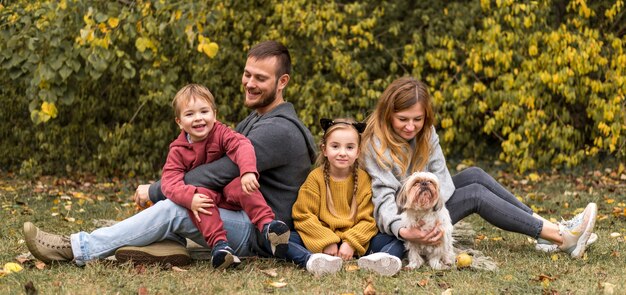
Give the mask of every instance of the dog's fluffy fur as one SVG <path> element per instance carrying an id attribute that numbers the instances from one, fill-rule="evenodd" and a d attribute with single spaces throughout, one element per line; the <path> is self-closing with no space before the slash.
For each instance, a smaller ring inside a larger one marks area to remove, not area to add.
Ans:
<path id="1" fill-rule="evenodd" d="M 449 213 L 439 195 L 439 185 L 437 177 L 433 174 L 428 172 L 416 172 L 406 179 L 397 197 L 396 201 L 398 208 L 398 214 L 403 213 L 402 217 L 406 222 L 409 227 L 419 227 L 423 230 L 427 231 L 433 229 L 439 221 L 439 228 L 444 231 L 442 242 L 436 246 L 424 245 L 407 241 L 405 242 L 405 246 L 408 251 L 409 269 L 415 269 L 421 267 L 426 259 L 431 268 L 438 270 L 450 268 L 454 260 L 453 241 L 452 233 L 453 227 Z"/>

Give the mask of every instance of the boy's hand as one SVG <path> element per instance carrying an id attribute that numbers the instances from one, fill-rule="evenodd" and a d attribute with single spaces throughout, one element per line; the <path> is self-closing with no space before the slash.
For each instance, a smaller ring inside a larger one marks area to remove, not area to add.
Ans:
<path id="1" fill-rule="evenodd" d="M 329 255 L 333 256 L 337 256 L 338 252 L 338 248 L 337 244 L 330 244 L 323 249 L 323 253 Z"/>
<path id="2" fill-rule="evenodd" d="M 241 181 L 242 189 L 246 194 L 249 194 L 257 190 L 260 186 L 258 182 L 254 173 L 248 172 L 250 173 L 246 173 L 241 177 Z"/>
<path id="3" fill-rule="evenodd" d="M 214 200 L 203 194 L 197 193 L 193 195 L 190 211 L 191 209 L 198 222 L 201 222 L 199 215 L 199 213 L 202 213 L 208 215 L 212 215 L 212 212 L 211 212 L 204 208 L 210 208 L 215 207 L 214 202 Z"/>
<path id="4" fill-rule="evenodd" d="M 338 256 L 343 259 L 342 260 L 346 261 L 352 259 L 354 254 L 354 249 L 349 243 L 345 242 L 343 242 L 339 248 L 337 257 Z"/>

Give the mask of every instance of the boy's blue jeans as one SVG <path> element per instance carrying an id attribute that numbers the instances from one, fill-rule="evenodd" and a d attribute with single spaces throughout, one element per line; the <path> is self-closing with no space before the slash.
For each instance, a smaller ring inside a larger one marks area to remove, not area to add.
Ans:
<path id="1" fill-rule="evenodd" d="M 405 250 L 403 242 L 392 236 L 380 232 L 370 240 L 370 244 L 365 254 L 367 255 L 379 252 L 384 252 L 402 259 Z M 313 253 L 305 247 L 302 240 L 297 231 L 292 230 L 290 236 L 289 245 L 289 249 L 287 253 L 287 259 L 290 260 L 301 267 L 305 268 L 308 260 Z"/>
<path id="2" fill-rule="evenodd" d="M 173 240 L 185 245 L 185 237 L 203 246 L 208 247 L 203 237 L 189 217 L 188 211 L 183 207 L 177 205 L 168 199 L 156 203 L 152 206 L 112 226 L 98 229 L 90 233 L 82 232 L 70 235 L 75 264 L 84 265 L 87 261 L 109 257 L 119 248 L 125 246 L 145 246 L 166 239 Z M 243 211 L 232 211 L 220 208 L 220 214 L 224 224 L 224 229 L 228 232 L 227 236 L 229 244 L 235 251 L 237 255 L 243 257 L 252 255 L 250 243 L 256 241 L 250 237 L 254 234 L 255 229 L 248 217 Z"/>

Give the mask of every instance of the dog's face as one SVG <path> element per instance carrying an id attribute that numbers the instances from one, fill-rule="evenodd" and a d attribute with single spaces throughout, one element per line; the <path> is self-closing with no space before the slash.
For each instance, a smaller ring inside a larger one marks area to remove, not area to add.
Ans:
<path id="1" fill-rule="evenodd" d="M 439 185 L 437 177 L 433 174 L 429 172 L 415 172 L 406 179 L 396 199 L 396 203 L 398 208 L 398 215 L 406 210 L 421 212 L 430 210 L 437 211 L 444 206 L 443 205 L 439 197 Z"/>

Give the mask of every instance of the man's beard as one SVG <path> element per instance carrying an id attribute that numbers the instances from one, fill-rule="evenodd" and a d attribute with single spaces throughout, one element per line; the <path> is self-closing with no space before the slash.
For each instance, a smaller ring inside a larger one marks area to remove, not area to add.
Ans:
<path id="1" fill-rule="evenodd" d="M 258 100 L 254 102 L 249 102 L 247 99 L 244 103 L 244 107 L 245 106 L 251 109 L 257 109 L 265 107 L 273 103 L 276 99 L 276 91 L 278 82 L 277 82 L 271 92 L 266 95 L 263 96 Z"/>

